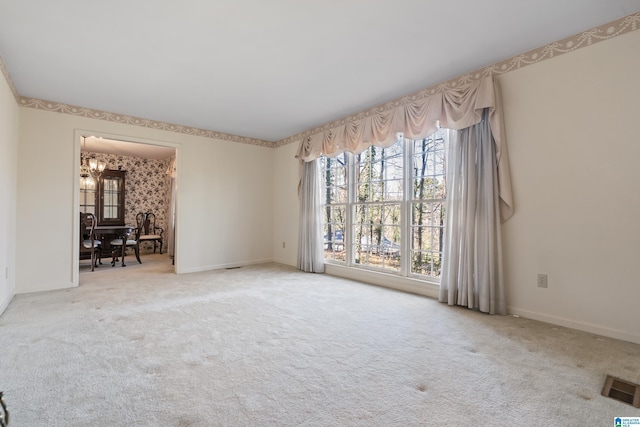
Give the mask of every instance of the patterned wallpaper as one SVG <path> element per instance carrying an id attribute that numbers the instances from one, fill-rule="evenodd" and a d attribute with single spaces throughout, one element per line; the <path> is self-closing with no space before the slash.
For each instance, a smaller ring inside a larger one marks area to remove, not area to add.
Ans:
<path id="1" fill-rule="evenodd" d="M 164 238 L 163 253 L 167 248 L 166 236 L 167 232 L 166 221 L 168 206 L 170 201 L 171 179 L 166 173 L 171 159 L 160 160 L 109 154 L 86 152 L 90 156 L 94 155 L 100 161 L 105 161 L 107 169 L 121 170 L 126 171 L 125 180 L 125 224 L 136 224 L 136 213 L 141 212 L 153 212 L 156 216 L 156 225 L 165 228 Z"/>

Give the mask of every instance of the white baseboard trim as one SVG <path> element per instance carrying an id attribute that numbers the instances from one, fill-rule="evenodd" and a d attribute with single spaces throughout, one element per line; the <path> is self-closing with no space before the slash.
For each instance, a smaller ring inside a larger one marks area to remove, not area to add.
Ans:
<path id="1" fill-rule="evenodd" d="M 212 265 L 200 267 L 179 270 L 176 274 L 185 274 L 199 272 L 215 270 L 221 269 L 234 268 L 245 266 L 252 265 L 264 264 L 273 262 L 273 259 L 269 258 L 264 259 L 250 260 L 245 261 L 229 263 Z"/>
<path id="2" fill-rule="evenodd" d="M 10 292 L 10 293 L 0 305 L 0 315 L 2 315 L 11 302 L 15 295 L 15 289 Z"/>
<path id="3" fill-rule="evenodd" d="M 415 279 L 397 276 L 389 274 L 369 271 L 350 267 L 346 267 L 333 264 L 325 264 L 325 272 L 331 275 L 398 290 L 438 299 L 440 286 Z M 640 344 L 640 335 L 625 331 L 608 328 L 593 324 L 531 311 L 514 307 L 508 307 L 506 312 L 526 318 L 582 331 L 606 337 Z"/>
<path id="4" fill-rule="evenodd" d="M 439 290 L 439 286 L 431 283 L 416 279 L 379 272 L 375 272 L 351 267 L 347 267 L 331 264 L 325 264 L 325 273 L 331 275 L 375 285 L 438 299 Z"/>
<path id="5" fill-rule="evenodd" d="M 297 268 L 296 263 L 292 263 L 286 260 L 276 258 L 272 261 L 275 263 L 292 267 Z"/>
<path id="6" fill-rule="evenodd" d="M 608 328 L 593 324 L 554 316 L 543 313 L 536 312 L 509 306 L 507 310 L 509 314 L 521 316 L 521 317 L 534 320 L 578 330 L 610 338 L 623 340 L 638 344 L 640 344 L 640 334 L 636 334 L 629 332 Z"/>
<path id="7" fill-rule="evenodd" d="M 46 288 L 32 289 L 22 289 L 18 288 L 15 294 L 26 294 L 52 291 L 65 289 L 78 287 L 78 284 L 72 281 L 70 282 L 66 282 L 58 284 L 47 284 Z"/>

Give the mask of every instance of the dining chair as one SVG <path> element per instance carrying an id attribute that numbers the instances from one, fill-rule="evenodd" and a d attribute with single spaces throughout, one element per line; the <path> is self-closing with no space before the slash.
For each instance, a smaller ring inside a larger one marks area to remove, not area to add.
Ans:
<path id="1" fill-rule="evenodd" d="M 3 393 L 4 392 L 0 391 L 0 406 L 1 410 L 0 415 L 0 427 L 7 427 L 9 423 L 9 413 L 3 399 Z"/>
<path id="2" fill-rule="evenodd" d="M 91 264 L 91 271 L 98 267 L 98 261 L 101 265 L 101 251 L 102 253 L 101 241 L 96 239 L 94 230 L 97 222 L 96 217 L 90 213 L 84 213 L 80 212 L 80 257 L 84 254 L 90 254 Z"/>
<path id="3" fill-rule="evenodd" d="M 160 255 L 162 254 L 163 240 L 163 228 L 156 225 L 156 218 L 155 214 L 151 212 L 147 212 L 146 214 L 139 213 L 138 215 L 143 215 L 142 227 L 140 235 L 140 242 L 153 242 L 154 253 L 156 253 L 157 242 L 159 244 Z"/>
<path id="4" fill-rule="evenodd" d="M 139 250 L 140 224 L 135 227 L 128 227 L 119 238 L 113 239 L 110 243 L 112 250 L 112 259 L 111 266 L 115 266 L 117 258 L 120 256 L 122 257 L 121 266 L 125 268 L 125 252 L 127 247 L 133 247 L 137 261 L 141 264 Z"/>

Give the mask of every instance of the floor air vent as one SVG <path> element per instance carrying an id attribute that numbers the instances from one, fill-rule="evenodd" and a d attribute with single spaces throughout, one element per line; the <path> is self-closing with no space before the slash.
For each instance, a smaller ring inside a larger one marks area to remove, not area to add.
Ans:
<path id="1" fill-rule="evenodd" d="M 637 408 L 640 408 L 640 386 L 618 378 L 608 375 L 605 382 L 602 392 L 603 396 L 612 398 L 631 405 Z"/>

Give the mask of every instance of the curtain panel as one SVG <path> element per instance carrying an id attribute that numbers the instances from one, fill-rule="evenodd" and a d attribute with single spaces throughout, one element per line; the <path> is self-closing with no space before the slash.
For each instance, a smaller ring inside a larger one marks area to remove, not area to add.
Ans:
<path id="1" fill-rule="evenodd" d="M 320 176 L 320 161 L 316 159 L 302 164 L 301 180 L 299 188 L 300 206 L 298 248 L 297 268 L 305 272 L 320 273 L 324 273 L 324 258 L 322 218 L 322 188 Z"/>
<path id="2" fill-rule="evenodd" d="M 397 140 L 398 133 L 403 133 L 405 137 L 412 139 L 424 138 L 437 130 L 438 122 L 442 128 L 458 130 L 467 128 L 480 122 L 484 108 L 489 108 L 489 123 L 495 146 L 499 192 L 500 217 L 503 222 L 513 216 L 513 203 L 509 165 L 502 113 L 501 99 L 498 84 L 491 76 L 454 87 L 445 87 L 431 95 L 418 94 L 405 97 L 397 101 L 363 113 L 362 117 L 327 130 L 308 136 L 301 141 L 296 157 L 305 162 L 313 161 L 323 155 L 331 157 L 344 152 L 360 153 L 372 145 L 386 147 L 393 145 Z"/>
<path id="3" fill-rule="evenodd" d="M 495 148 L 487 121 L 483 119 L 480 123 L 459 131 L 452 131 L 448 151 L 446 216 L 442 274 L 438 299 L 451 305 L 458 305 L 492 314 L 506 314 L 502 265 L 501 231 L 499 209 Z"/>

